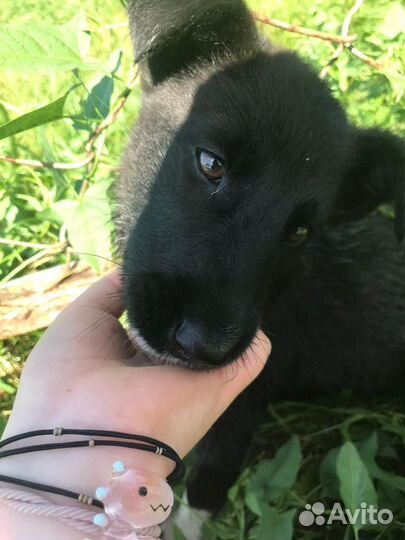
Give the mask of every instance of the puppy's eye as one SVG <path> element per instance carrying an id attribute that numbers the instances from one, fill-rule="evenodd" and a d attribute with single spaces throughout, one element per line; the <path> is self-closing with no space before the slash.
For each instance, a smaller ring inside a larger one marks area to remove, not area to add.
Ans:
<path id="1" fill-rule="evenodd" d="M 200 170 L 206 177 L 208 179 L 213 182 L 219 183 L 223 177 L 225 173 L 225 164 L 223 160 L 211 152 L 201 149 L 197 149 L 197 159 Z"/>
<path id="2" fill-rule="evenodd" d="M 310 230 L 308 226 L 298 226 L 295 230 L 290 233 L 288 237 L 288 244 L 293 247 L 297 246 L 301 244 L 307 240 Z"/>

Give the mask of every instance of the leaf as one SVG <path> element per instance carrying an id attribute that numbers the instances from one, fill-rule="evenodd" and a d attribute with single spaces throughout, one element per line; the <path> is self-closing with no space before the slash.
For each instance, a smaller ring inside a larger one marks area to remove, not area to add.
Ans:
<path id="1" fill-rule="evenodd" d="M 77 86 L 75 86 L 68 91 L 65 95 L 41 108 L 34 110 L 19 117 L 7 123 L 0 126 L 0 139 L 2 139 L 47 123 L 64 118 L 64 111 L 66 102 L 69 95 Z"/>
<path id="2" fill-rule="evenodd" d="M 79 53 L 82 59 L 88 54 L 91 44 L 91 34 L 88 30 L 87 25 L 87 21 L 85 13 L 83 10 L 79 10 L 76 16 L 75 16 L 65 25 L 77 30 L 77 41 Z"/>
<path id="3" fill-rule="evenodd" d="M 254 492 L 251 491 L 246 494 L 245 501 L 246 504 L 251 511 L 258 516 L 262 516 L 262 505 Z"/>
<path id="4" fill-rule="evenodd" d="M 172 527 L 173 527 L 173 532 L 174 540 L 187 540 L 184 534 L 178 526 L 174 523 Z"/>
<path id="5" fill-rule="evenodd" d="M 0 379 L 0 395 L 3 391 L 4 392 L 8 394 L 14 394 L 16 391 L 16 389 L 12 386 L 6 383 Z"/>
<path id="6" fill-rule="evenodd" d="M 121 67 L 122 61 L 123 56 L 124 54 L 122 49 L 115 49 L 110 55 L 110 56 L 106 63 L 106 71 L 112 75 L 116 75 L 119 71 Z"/>
<path id="7" fill-rule="evenodd" d="M 403 494 L 398 490 L 390 486 L 383 482 L 381 482 L 378 489 L 379 503 L 380 508 L 389 508 L 395 513 L 399 510 L 405 509 L 405 498 Z"/>
<path id="8" fill-rule="evenodd" d="M 53 179 L 51 189 L 45 197 L 47 201 L 63 199 L 66 192 L 71 186 L 71 180 L 65 170 L 49 169 Z M 55 162 L 59 161 L 58 153 L 55 152 L 53 136 L 54 136 L 54 131 L 51 135 L 51 130 L 47 131 L 44 126 L 39 126 L 36 130 L 37 141 L 41 148 L 41 158 L 48 162 Z M 64 112 L 64 116 L 67 116 L 69 107 L 65 105 Z M 66 139 L 64 147 L 69 146 L 70 142 Z"/>
<path id="9" fill-rule="evenodd" d="M 4 418 L 0 416 L 0 436 L 1 436 L 6 426 L 6 422 L 7 423 L 5 419 Z"/>
<path id="10" fill-rule="evenodd" d="M 6 218 L 7 212 L 11 206 L 11 202 L 10 197 L 6 196 L 5 194 L 5 190 L 1 190 L 0 193 L 0 221 Z"/>
<path id="11" fill-rule="evenodd" d="M 384 435 L 380 435 L 380 447 L 378 453 L 379 456 L 382 457 L 398 460 L 399 458 L 397 450 L 389 439 L 388 437 L 384 437 Z M 392 209 L 389 209 L 389 217 L 392 217 Z"/>
<path id="12" fill-rule="evenodd" d="M 380 468 L 375 459 L 378 451 L 378 444 L 377 433 L 373 432 L 359 447 L 359 454 L 368 471 L 369 475 L 373 478 L 379 480 L 396 489 L 405 492 L 405 478 L 402 477 Z"/>
<path id="13" fill-rule="evenodd" d="M 109 114 L 111 99 L 114 88 L 114 82 L 112 78 L 108 76 L 103 76 L 101 80 L 93 87 L 85 103 L 84 109 L 85 115 L 87 119 L 93 119 L 97 120 L 105 118 Z"/>
<path id="14" fill-rule="evenodd" d="M 360 449 L 360 454 L 364 462 L 371 477 L 382 482 L 383 482 L 389 486 L 394 488 L 405 493 L 405 478 L 392 473 L 381 468 L 375 460 L 378 448 L 374 442 L 374 438 L 377 442 L 377 434 L 373 433 L 370 438 L 371 440 L 373 437 L 373 442 L 370 444 L 374 444 L 371 452 L 364 452 L 363 448 Z"/>
<path id="15" fill-rule="evenodd" d="M 390 6 L 383 24 L 381 25 L 379 31 L 385 36 L 390 39 L 394 39 L 401 33 L 405 32 L 405 9 L 399 2 L 395 2 Z"/>
<path id="16" fill-rule="evenodd" d="M 270 460 L 266 460 L 259 464 L 248 486 L 247 491 L 255 493 L 260 500 L 267 501 L 272 501 L 288 491 L 295 483 L 302 459 L 299 438 L 294 435 L 288 442 L 277 451 L 274 458 Z"/>
<path id="17" fill-rule="evenodd" d="M 100 64 L 86 63 L 83 59 L 88 50 L 89 40 L 89 34 L 83 30 L 83 22 L 76 19 L 64 25 L 27 24 L 15 25 L 0 25 L 0 68 L 29 73 L 48 73 L 71 70 L 76 68 L 85 69 L 100 69 Z"/>
<path id="18" fill-rule="evenodd" d="M 369 506 L 377 506 L 378 497 L 372 481 L 366 467 L 361 458 L 355 446 L 352 442 L 347 442 L 340 449 L 337 459 L 336 468 L 338 477 L 340 481 L 340 493 L 345 506 L 354 514 L 356 511 L 361 509 L 361 504 L 365 503 Z M 361 526 L 359 522 L 353 525 L 355 531 L 359 530 Z"/>
<path id="19" fill-rule="evenodd" d="M 106 264 L 105 258 L 111 258 L 111 252 L 112 215 L 107 192 L 110 185 L 110 181 L 103 181 L 91 186 L 87 191 L 83 199 L 74 201 L 66 200 L 60 201 L 54 205 L 54 209 L 61 215 L 67 228 L 69 240 L 73 248 L 99 273 L 101 273 Z"/>
<path id="20" fill-rule="evenodd" d="M 340 491 L 339 489 L 340 485 L 336 470 L 336 465 L 337 457 L 340 451 L 340 447 L 331 449 L 322 461 L 319 470 L 320 479 L 323 490 L 323 494 L 328 497 L 336 499 L 340 497 Z"/>
<path id="21" fill-rule="evenodd" d="M 269 507 L 264 510 L 259 525 L 254 530 L 256 540 L 292 540 L 293 536 L 294 528 L 293 524 L 296 510 L 294 509 L 281 513 L 278 512 L 276 508 Z"/>
<path id="22" fill-rule="evenodd" d="M 231 487 L 228 491 L 227 497 L 230 502 L 235 503 L 239 502 L 241 498 L 240 492 L 241 490 L 239 483 L 237 483 L 232 486 Z M 246 471 L 243 472 L 246 474 Z"/>
<path id="23" fill-rule="evenodd" d="M 378 439 L 376 431 L 373 431 L 370 436 L 363 440 L 359 443 L 358 448 L 359 454 L 364 463 L 368 466 L 369 464 L 373 463 L 377 454 L 378 448 Z"/>
<path id="24" fill-rule="evenodd" d="M 202 534 L 201 537 L 204 540 L 234 540 L 234 536 L 230 536 L 230 530 L 227 524 L 217 520 L 207 522 L 203 522 L 201 530 Z M 190 533 L 187 538 L 184 535 L 184 540 L 190 540 L 196 537 L 190 537 Z M 200 536 L 197 537 L 200 538 Z"/>

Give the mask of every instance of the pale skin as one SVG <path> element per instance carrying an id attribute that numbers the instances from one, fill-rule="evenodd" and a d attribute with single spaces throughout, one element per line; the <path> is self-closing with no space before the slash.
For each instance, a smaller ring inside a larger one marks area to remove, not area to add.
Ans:
<path id="1" fill-rule="evenodd" d="M 261 372 L 270 353 L 270 343 L 266 336 L 259 330 L 249 350 L 231 366 L 208 372 L 196 372 L 172 366 L 143 366 L 145 359 L 140 353 L 135 354 L 118 319 L 122 313 L 121 280 L 118 273 L 113 273 L 97 282 L 59 315 L 30 354 L 23 372 L 14 408 L 3 437 L 8 437 L 29 430 L 59 427 L 104 429 L 149 435 L 170 445 L 183 457 L 188 454 L 230 404 Z M 93 495 L 96 487 L 108 483 L 112 463 L 119 459 L 129 467 L 146 469 L 165 477 L 173 470 L 173 464 L 169 459 L 129 449 L 99 447 L 50 451 L 6 458 L 0 462 L 0 473 Z M 0 540 L 31 540 L 36 537 L 63 540 L 83 540 L 84 535 L 52 519 L 17 513 L 0 502 Z M 69 499 L 48 496 L 54 501 L 64 504 L 76 504 Z M 41 438 L 23 444 L 61 441 Z"/>

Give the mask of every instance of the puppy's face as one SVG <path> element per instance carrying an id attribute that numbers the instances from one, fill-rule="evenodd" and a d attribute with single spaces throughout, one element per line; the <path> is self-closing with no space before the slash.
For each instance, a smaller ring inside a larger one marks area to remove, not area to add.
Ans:
<path id="1" fill-rule="evenodd" d="M 301 260 L 310 239 L 324 226 L 364 217 L 384 202 L 395 201 L 397 239 L 403 239 L 405 224 L 405 145 L 393 135 L 375 130 L 361 130 L 348 125 L 345 115 L 325 85 L 309 67 L 294 54 L 272 49 L 257 36 L 256 28 L 243 0 L 218 0 L 183 2 L 179 0 L 129 0 L 130 22 L 138 60 L 144 80 L 148 82 L 141 114 L 126 156 L 118 192 L 119 204 L 118 228 L 124 249 L 125 297 L 132 334 L 144 350 L 167 361 L 179 361 L 193 368 L 216 367 L 232 361 L 247 348 L 264 317 L 271 322 L 271 298 L 282 294 L 302 267 Z"/>
<path id="2" fill-rule="evenodd" d="M 125 291 L 129 320 L 138 342 L 149 351 L 169 360 L 177 359 L 192 367 L 220 366 L 235 359 L 247 348 L 261 322 L 270 294 L 279 292 L 280 280 L 292 279 L 306 244 L 321 226 L 329 220 L 340 182 L 350 161 L 351 133 L 343 112 L 317 77 L 293 55 L 260 53 L 253 58 L 209 72 L 190 73 L 174 84 L 169 81 L 146 99 L 142 116 L 126 159 L 121 196 L 121 223 L 125 240 Z"/>

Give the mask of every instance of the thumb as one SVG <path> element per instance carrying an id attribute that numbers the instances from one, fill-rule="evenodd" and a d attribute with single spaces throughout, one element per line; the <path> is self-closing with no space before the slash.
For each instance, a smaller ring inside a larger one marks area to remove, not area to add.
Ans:
<path id="1" fill-rule="evenodd" d="M 241 392 L 256 379 L 263 369 L 271 350 L 271 345 L 269 340 L 262 331 L 258 331 L 250 346 L 237 360 L 226 366 L 209 372 L 186 370 L 179 368 L 168 367 L 159 369 L 164 370 L 165 384 L 159 385 L 161 398 L 162 392 L 161 388 L 165 388 L 169 396 L 164 402 L 166 411 L 168 402 L 176 404 L 178 413 L 172 418 L 176 420 L 171 422 L 168 431 L 167 440 L 171 440 L 173 445 L 181 455 L 186 455 L 202 438 Z"/>
<path id="2" fill-rule="evenodd" d="M 271 344 L 267 336 L 260 329 L 246 352 L 232 364 L 212 373 L 217 379 L 217 384 L 221 385 L 221 392 L 218 394 L 220 397 L 218 404 L 220 408 L 220 415 L 234 400 L 241 393 L 256 379 L 263 369 L 271 352 Z"/>

